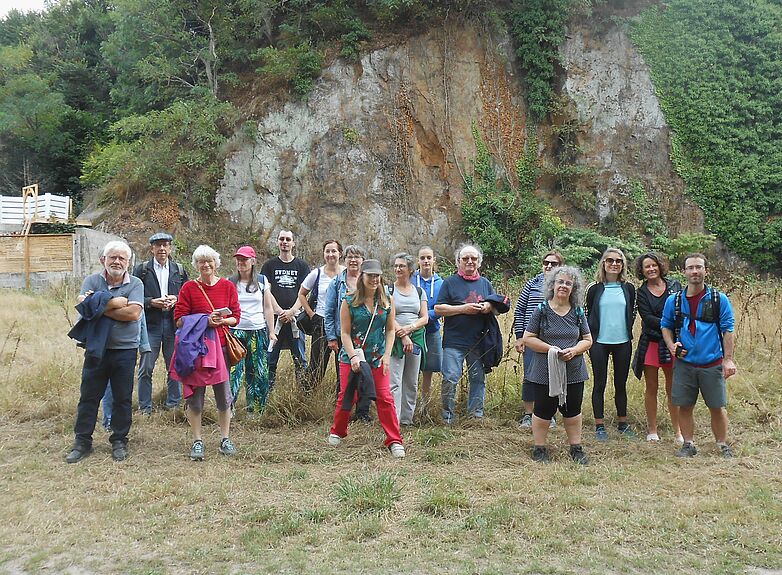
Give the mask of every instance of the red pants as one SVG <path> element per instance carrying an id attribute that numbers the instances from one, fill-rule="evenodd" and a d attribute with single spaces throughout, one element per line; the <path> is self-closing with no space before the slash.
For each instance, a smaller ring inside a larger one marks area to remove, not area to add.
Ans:
<path id="1" fill-rule="evenodd" d="M 392 395 L 390 391 L 390 377 L 388 373 L 384 374 L 382 366 L 377 368 L 372 368 L 372 372 L 376 390 L 376 405 L 378 418 L 386 434 L 385 446 L 389 446 L 393 443 L 402 443 L 400 428 Z M 351 371 L 350 364 L 339 362 L 340 376 L 340 388 L 332 426 L 330 433 L 343 437 L 347 437 L 347 429 L 351 414 L 350 410 L 341 410 L 342 403 Z M 351 404 L 357 400 L 357 393 Z"/>

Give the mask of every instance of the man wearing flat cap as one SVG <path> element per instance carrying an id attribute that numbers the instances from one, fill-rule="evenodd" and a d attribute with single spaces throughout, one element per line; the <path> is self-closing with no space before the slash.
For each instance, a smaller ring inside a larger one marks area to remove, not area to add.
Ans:
<path id="1" fill-rule="evenodd" d="M 151 258 L 135 267 L 132 274 L 141 279 L 144 286 L 144 308 L 151 352 L 142 354 L 137 374 L 139 410 L 146 415 L 153 411 L 152 398 L 152 379 L 154 368 L 162 347 L 166 369 L 168 374 L 174 349 L 176 327 L 174 323 L 173 312 L 181 286 L 188 280 L 188 276 L 182 265 L 175 262 L 171 259 L 173 237 L 166 232 L 159 232 L 152 235 L 149 239 Z M 178 407 L 182 395 L 180 383 L 171 379 L 169 374 L 167 383 L 168 389 L 164 408 L 168 410 Z"/>

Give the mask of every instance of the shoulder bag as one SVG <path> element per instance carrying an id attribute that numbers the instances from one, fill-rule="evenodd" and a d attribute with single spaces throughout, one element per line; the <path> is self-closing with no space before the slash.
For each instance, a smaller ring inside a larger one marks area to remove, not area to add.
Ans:
<path id="1" fill-rule="evenodd" d="M 225 326 L 221 326 L 224 330 L 226 342 L 226 351 L 227 353 L 229 366 L 233 367 L 243 360 L 247 352 L 246 348 L 242 342 Z M 214 306 L 202 286 L 200 282 L 196 280 L 196 283 L 209 304 L 214 312 Z"/>

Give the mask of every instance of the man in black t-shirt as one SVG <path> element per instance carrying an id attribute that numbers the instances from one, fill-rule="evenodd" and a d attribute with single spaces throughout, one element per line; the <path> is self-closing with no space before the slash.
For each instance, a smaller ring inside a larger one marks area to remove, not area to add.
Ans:
<path id="1" fill-rule="evenodd" d="M 293 359 L 297 382 L 302 385 L 304 381 L 304 372 L 307 366 L 305 351 L 305 334 L 296 326 L 294 318 L 301 306 L 298 300 L 299 289 L 310 270 L 306 262 L 292 254 L 295 243 L 293 231 L 281 230 L 278 235 L 279 256 L 266 260 L 261 269 L 261 273 L 270 281 L 272 295 L 276 301 L 275 312 L 275 330 L 278 336 L 277 342 L 269 355 L 268 361 L 270 389 L 274 387 L 279 356 L 282 349 L 289 349 Z"/>

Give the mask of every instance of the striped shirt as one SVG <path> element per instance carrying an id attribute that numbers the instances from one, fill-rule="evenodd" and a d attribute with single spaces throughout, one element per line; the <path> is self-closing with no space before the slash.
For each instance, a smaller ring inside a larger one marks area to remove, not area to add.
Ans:
<path id="1" fill-rule="evenodd" d="M 514 315 L 513 330 L 517 339 L 521 338 L 531 318 L 533 312 L 544 299 L 543 293 L 545 281 L 544 273 L 540 273 L 526 283 L 519 296 L 514 311 Z"/>

